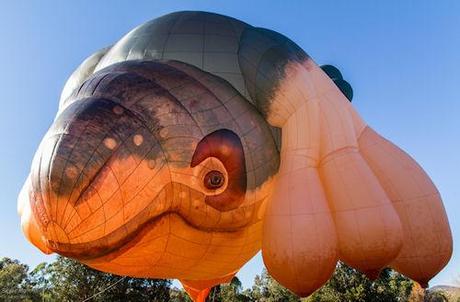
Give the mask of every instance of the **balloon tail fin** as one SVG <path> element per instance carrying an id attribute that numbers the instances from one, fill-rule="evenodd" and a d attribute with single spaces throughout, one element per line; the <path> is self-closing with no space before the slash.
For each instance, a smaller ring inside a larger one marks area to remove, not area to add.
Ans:
<path id="1" fill-rule="evenodd" d="M 184 285 L 184 289 L 185 289 L 188 295 L 189 295 L 193 302 L 205 302 L 210 292 L 211 288 L 207 288 L 199 290 L 199 289 L 192 288 Z"/>

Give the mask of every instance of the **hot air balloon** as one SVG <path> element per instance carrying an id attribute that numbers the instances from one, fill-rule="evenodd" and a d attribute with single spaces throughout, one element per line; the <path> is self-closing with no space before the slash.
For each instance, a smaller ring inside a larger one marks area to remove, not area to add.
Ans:
<path id="1" fill-rule="evenodd" d="M 168 14 L 138 26 L 114 44 L 92 54 L 71 75 L 63 89 L 56 118 L 40 144 L 34 158 L 30 173 L 18 198 L 18 206 L 23 232 L 31 243 L 46 253 L 56 253 L 76 259 L 98 270 L 135 277 L 179 279 L 195 301 L 203 301 L 212 286 L 228 281 L 261 249 L 265 265 L 272 276 L 284 286 L 301 296 L 309 295 L 329 279 L 339 259 L 374 278 L 388 265 L 424 285 L 447 264 L 452 252 L 452 238 L 440 195 L 428 176 L 411 157 L 371 129 L 351 105 L 353 90 L 337 69 L 331 65 L 319 66 L 293 41 L 272 30 L 255 27 L 233 18 L 212 13 L 187 11 Z"/>

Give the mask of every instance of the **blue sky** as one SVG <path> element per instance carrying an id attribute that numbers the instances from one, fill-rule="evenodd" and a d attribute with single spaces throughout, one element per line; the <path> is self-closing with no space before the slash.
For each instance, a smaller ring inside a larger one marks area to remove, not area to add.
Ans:
<path id="1" fill-rule="evenodd" d="M 432 281 L 431 285 L 452 283 L 455 277 L 460 275 L 460 179 L 458 175 L 460 168 L 460 2 L 454 1 L 328 1 L 246 1 L 71 1 L 4 1 L 0 11 L 0 103 L 0 189 L 0 255 L 16 258 L 32 266 L 53 259 L 43 255 L 26 241 L 20 232 L 19 219 L 16 213 L 16 197 L 29 170 L 33 154 L 56 113 L 60 91 L 68 76 L 81 61 L 95 50 L 111 44 L 135 26 L 155 17 L 177 10 L 204 10 L 230 15 L 256 26 L 265 27 L 281 32 L 297 42 L 319 64 L 335 64 L 354 88 L 354 105 L 367 122 L 379 132 L 411 154 L 427 171 L 442 194 L 454 237 L 454 254 L 448 266 Z M 250 286 L 255 274 L 261 273 L 263 263 L 258 255 L 243 268 L 239 275 L 245 286 Z"/>

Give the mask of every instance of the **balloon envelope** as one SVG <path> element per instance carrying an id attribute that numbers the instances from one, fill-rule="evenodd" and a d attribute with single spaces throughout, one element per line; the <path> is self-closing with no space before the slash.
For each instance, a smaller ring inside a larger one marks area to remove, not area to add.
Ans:
<path id="1" fill-rule="evenodd" d="M 54 252 L 77 259 L 99 270 L 136 277 L 179 278 L 196 301 L 203 301 L 212 285 L 227 281 L 261 248 L 265 264 L 276 280 L 299 295 L 306 296 L 321 286 L 331 275 L 339 259 L 374 278 L 388 264 L 424 284 L 445 266 L 452 252 L 452 241 L 446 214 L 436 188 L 422 168 L 406 154 L 367 126 L 351 104 L 353 90 L 337 68 L 329 65 L 320 68 L 297 44 L 277 32 L 255 27 L 233 18 L 207 12 L 175 12 L 138 26 L 113 45 L 96 52 L 83 62 L 70 77 L 63 89 L 56 118 L 36 152 L 29 176 L 19 197 L 18 207 L 25 236 L 44 253 Z"/>

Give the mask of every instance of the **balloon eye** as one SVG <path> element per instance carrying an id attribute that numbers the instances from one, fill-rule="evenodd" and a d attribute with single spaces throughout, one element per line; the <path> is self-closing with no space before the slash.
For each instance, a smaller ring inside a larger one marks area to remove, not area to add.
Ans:
<path id="1" fill-rule="evenodd" d="M 209 172 L 205 175 L 204 182 L 205 187 L 209 189 L 217 189 L 223 186 L 224 184 L 224 175 L 220 172 L 216 170 L 214 170 Z"/>

